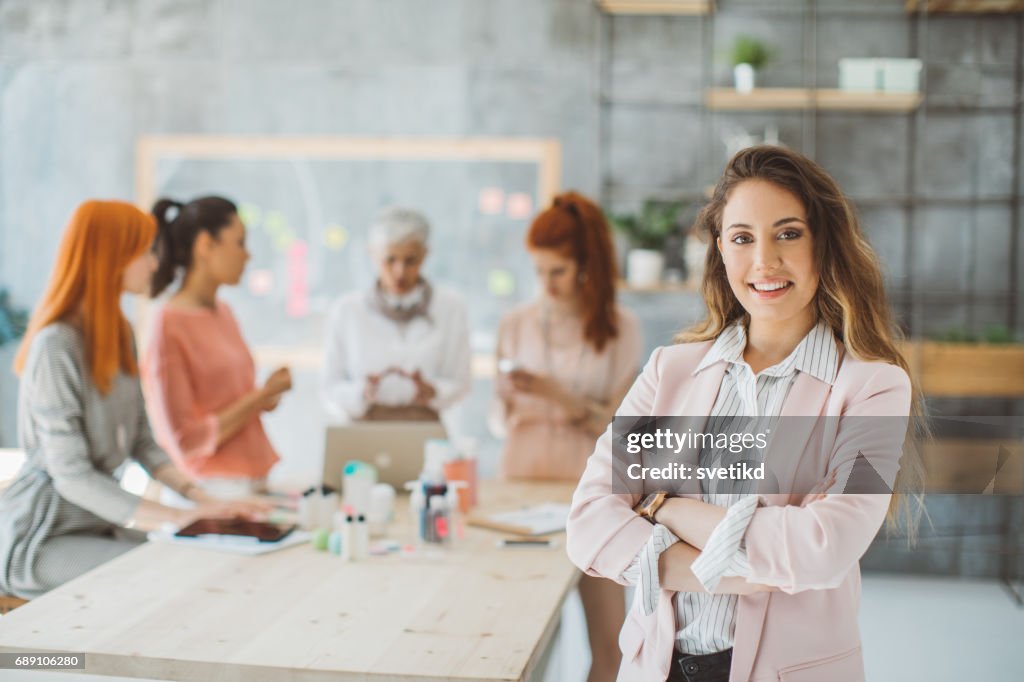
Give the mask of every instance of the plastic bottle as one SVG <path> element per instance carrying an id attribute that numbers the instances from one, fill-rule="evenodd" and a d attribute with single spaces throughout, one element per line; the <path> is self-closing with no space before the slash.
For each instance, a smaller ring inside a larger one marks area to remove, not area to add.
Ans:
<path id="1" fill-rule="evenodd" d="M 366 515 L 371 536 L 382 536 L 386 534 L 388 525 L 394 518 L 395 491 L 393 487 L 384 483 L 378 483 L 372 487 L 370 497 L 370 508 Z"/>
<path id="2" fill-rule="evenodd" d="M 319 522 L 319 501 L 315 496 L 315 489 L 309 489 L 303 493 L 299 500 L 298 513 L 298 522 L 301 529 L 309 531 L 315 529 Z"/>
<path id="3" fill-rule="evenodd" d="M 351 515 L 346 515 L 341 530 L 341 560 L 347 562 L 353 560 L 354 538 L 353 519 Z"/>
<path id="4" fill-rule="evenodd" d="M 356 560 L 365 560 L 369 555 L 369 527 L 366 518 L 363 514 L 359 514 L 356 518 L 353 535 L 354 539 L 353 555 Z"/>
<path id="5" fill-rule="evenodd" d="M 428 439 L 424 446 L 424 467 L 419 480 L 425 484 L 437 484 L 445 482 L 444 469 L 444 463 L 453 457 L 453 451 L 447 440 L 441 439 Z"/>
<path id="6" fill-rule="evenodd" d="M 409 507 L 411 524 L 413 531 L 413 544 L 417 545 L 425 539 L 426 503 L 426 499 L 422 484 L 418 481 L 411 483 L 408 487 L 410 488 Z"/>
<path id="7" fill-rule="evenodd" d="M 463 501 L 467 491 L 468 483 L 464 481 L 450 481 L 446 497 L 448 520 L 450 530 L 448 544 L 453 544 L 464 539 L 465 531 L 465 518 L 463 514 Z"/>
<path id="8" fill-rule="evenodd" d="M 426 541 L 437 544 L 446 544 L 450 541 L 451 533 L 451 522 L 446 495 L 442 494 L 436 494 L 429 497 L 428 527 Z"/>
<path id="9" fill-rule="evenodd" d="M 326 549 L 328 549 L 331 554 L 338 556 L 342 554 L 343 540 L 340 532 L 334 530 L 328 537 Z"/>

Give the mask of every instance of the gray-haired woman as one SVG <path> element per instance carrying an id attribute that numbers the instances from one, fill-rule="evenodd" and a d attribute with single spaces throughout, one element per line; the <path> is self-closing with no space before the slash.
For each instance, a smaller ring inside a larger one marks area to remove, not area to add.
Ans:
<path id="1" fill-rule="evenodd" d="M 421 276 L 421 269 L 428 252 L 429 224 L 422 214 L 405 208 L 388 208 L 379 217 L 369 232 L 370 252 L 377 269 L 377 278 L 372 289 L 344 294 L 331 308 L 327 326 L 325 362 L 322 384 L 324 401 L 335 416 L 349 420 L 434 420 L 469 392 L 471 384 L 469 335 L 465 304 L 460 295 L 441 286 L 434 286 Z"/>

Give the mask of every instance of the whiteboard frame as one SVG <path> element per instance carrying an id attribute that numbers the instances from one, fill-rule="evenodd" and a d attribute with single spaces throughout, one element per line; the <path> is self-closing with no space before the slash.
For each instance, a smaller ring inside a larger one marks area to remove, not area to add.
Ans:
<path id="1" fill-rule="evenodd" d="M 144 135 L 137 138 L 135 150 L 135 192 L 137 205 L 147 213 L 156 199 L 156 167 L 161 159 L 204 159 L 275 160 L 304 159 L 350 161 L 458 161 L 531 162 L 537 165 L 537 188 L 538 206 L 548 206 L 559 191 L 562 171 L 562 153 L 560 141 L 552 138 L 506 137 L 420 137 L 320 136 L 208 135 Z M 257 365 L 265 367 L 287 364 L 294 369 L 316 369 L 321 365 L 322 349 L 302 346 L 289 347 L 259 345 L 252 348 Z M 136 298 L 136 334 L 141 337 L 146 335 L 152 303 L 142 295 Z M 473 357 L 474 376 L 485 377 L 494 375 L 493 357 Z"/>

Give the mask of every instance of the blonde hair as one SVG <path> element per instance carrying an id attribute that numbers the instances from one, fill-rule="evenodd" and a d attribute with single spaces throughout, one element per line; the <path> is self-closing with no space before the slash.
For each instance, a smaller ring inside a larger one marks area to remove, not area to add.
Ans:
<path id="1" fill-rule="evenodd" d="M 853 206 L 828 173 L 815 162 L 792 150 L 763 144 L 739 151 L 728 163 L 709 201 L 699 213 L 694 228 L 709 238 L 701 289 L 708 313 L 706 318 L 675 336 L 676 343 L 712 340 L 735 321 L 749 322 L 749 317 L 732 291 L 716 245 L 722 230 L 722 213 L 731 191 L 746 180 L 764 180 L 792 193 L 804 206 L 814 243 L 814 256 L 819 272 L 819 286 L 813 302 L 819 319 L 826 323 L 852 356 L 862 361 L 879 361 L 895 365 L 909 374 L 909 366 L 897 345 L 902 336 L 895 324 L 886 295 L 879 260 L 863 234 Z M 924 476 L 923 463 L 914 436 L 928 437 L 924 421 L 924 403 L 916 384 L 912 388 L 911 417 L 915 426 L 909 430 L 887 515 L 887 531 L 898 529 L 902 517 L 908 538 L 913 544 L 921 510 Z"/>

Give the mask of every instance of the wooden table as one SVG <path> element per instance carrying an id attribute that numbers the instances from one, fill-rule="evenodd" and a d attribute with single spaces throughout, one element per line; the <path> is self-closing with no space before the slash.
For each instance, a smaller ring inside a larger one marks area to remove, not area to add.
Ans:
<path id="1" fill-rule="evenodd" d="M 174 545 L 148 543 L 0 618 L 0 652 L 84 652 L 87 674 L 204 681 L 405 680 L 526 680 L 535 675 L 557 628 L 562 603 L 580 575 L 565 556 L 563 534 L 556 549 L 497 549 L 494 543 L 502 534 L 469 527 L 462 545 L 432 557 L 422 554 L 410 557 L 395 554 L 347 564 L 306 544 L 255 558 Z M 482 509 L 498 511 L 544 501 L 569 501 L 571 485 L 484 482 L 481 492 Z M 403 518 L 392 534 L 404 542 Z M 407 511 L 406 499 L 399 497 L 398 512 Z"/>

